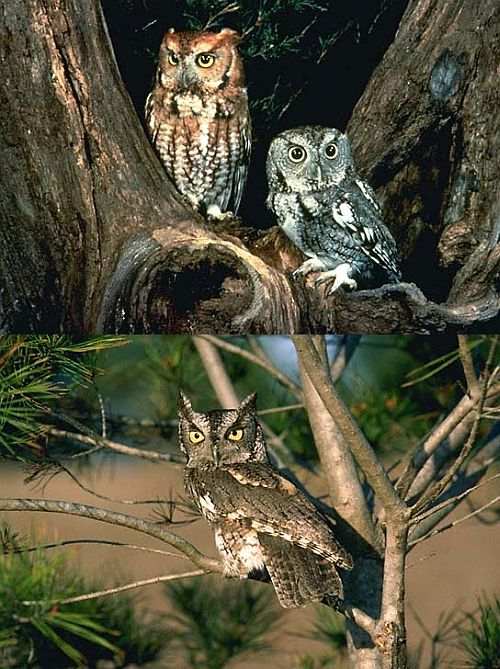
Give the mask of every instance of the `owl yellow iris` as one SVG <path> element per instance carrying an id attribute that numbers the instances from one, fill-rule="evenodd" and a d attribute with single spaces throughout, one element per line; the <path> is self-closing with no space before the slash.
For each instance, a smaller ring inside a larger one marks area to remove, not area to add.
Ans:
<path id="1" fill-rule="evenodd" d="M 201 67 L 204 68 L 208 68 L 212 66 L 215 62 L 215 56 L 209 53 L 200 53 L 196 58 L 196 64 Z"/>
<path id="2" fill-rule="evenodd" d="M 242 439 L 243 433 L 243 429 L 233 429 L 235 430 L 230 430 L 228 434 L 228 438 L 233 441 L 239 441 Z"/>
<path id="3" fill-rule="evenodd" d="M 191 442 L 191 443 L 195 444 L 199 443 L 203 441 L 205 437 L 204 436 L 201 432 L 197 431 L 190 431 L 189 434 L 189 438 Z"/>

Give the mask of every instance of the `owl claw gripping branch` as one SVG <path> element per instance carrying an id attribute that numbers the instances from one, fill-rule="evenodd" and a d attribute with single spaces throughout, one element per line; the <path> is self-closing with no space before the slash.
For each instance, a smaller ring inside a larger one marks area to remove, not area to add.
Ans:
<path id="1" fill-rule="evenodd" d="M 251 127 L 242 61 L 237 49 L 240 38 L 235 31 L 226 28 L 218 32 L 175 32 L 172 28 L 167 32 L 161 44 L 155 85 L 146 102 L 146 121 L 152 142 L 170 178 L 192 206 L 210 218 L 224 218 L 229 211 L 237 213 L 246 180 L 251 147 Z"/>
<path id="2" fill-rule="evenodd" d="M 396 282 L 400 280 L 396 243 L 382 219 L 382 212 L 369 185 L 361 179 L 355 171 L 348 138 L 338 130 L 315 125 L 283 131 L 271 142 L 267 162 L 267 173 L 269 185 L 268 205 L 277 217 L 278 223 L 288 237 L 308 258 L 294 273 L 294 277 L 320 271 L 314 285 L 328 284 L 327 293 L 332 293 L 342 286 L 350 290 L 356 290 L 359 282 L 372 285 L 382 281 Z"/>
<path id="3" fill-rule="evenodd" d="M 330 522 L 299 489 L 272 466 L 268 459 L 262 428 L 256 419 L 255 394 L 248 397 L 235 409 L 210 411 L 206 413 L 195 412 L 188 398 L 181 393 L 179 399 L 179 444 L 187 459 L 185 471 L 185 487 L 202 514 L 214 526 L 216 546 L 222 558 L 224 575 L 245 578 L 252 572 L 267 570 L 281 605 L 286 608 L 302 606 L 312 601 L 333 601 L 343 599 L 343 586 L 337 568 L 352 569 L 352 557 L 336 539 Z"/>

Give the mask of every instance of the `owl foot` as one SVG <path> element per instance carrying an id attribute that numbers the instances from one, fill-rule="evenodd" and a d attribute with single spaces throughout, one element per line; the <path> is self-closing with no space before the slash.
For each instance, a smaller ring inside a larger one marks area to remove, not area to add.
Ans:
<path id="1" fill-rule="evenodd" d="M 211 204 L 207 208 L 207 219 L 214 219 L 218 221 L 224 221 L 235 218 L 235 214 L 232 211 L 222 212 L 218 205 Z"/>
<path id="2" fill-rule="evenodd" d="M 314 257 L 309 259 L 303 263 L 292 273 L 292 278 L 296 279 L 301 276 L 306 276 L 312 272 L 324 271 L 325 267 L 324 263 L 319 259 Z"/>
<path id="3" fill-rule="evenodd" d="M 345 287 L 349 290 L 357 290 L 357 283 L 350 275 L 352 271 L 352 266 L 348 263 L 342 263 L 332 270 L 322 272 L 315 280 L 315 287 L 324 284 L 322 283 L 333 281 L 326 289 L 326 296 L 331 295 L 341 287 Z"/>

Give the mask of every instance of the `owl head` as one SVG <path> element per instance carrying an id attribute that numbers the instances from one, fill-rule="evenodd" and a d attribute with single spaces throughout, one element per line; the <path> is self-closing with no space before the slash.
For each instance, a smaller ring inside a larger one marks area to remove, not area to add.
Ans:
<path id="1" fill-rule="evenodd" d="M 188 397 L 180 391 L 178 403 L 179 433 L 179 446 L 188 459 L 186 466 L 200 468 L 247 462 L 267 462 L 268 460 L 262 428 L 256 419 L 256 393 L 252 394 L 243 400 L 237 408 L 226 410 L 214 410 L 207 412 L 195 412 Z"/>
<path id="2" fill-rule="evenodd" d="M 180 93 L 184 92 L 213 91 L 244 86 L 244 73 L 241 58 L 236 47 L 241 39 L 238 33 L 228 28 L 224 28 L 218 32 L 176 32 L 172 28 L 165 34 L 160 49 L 158 75 L 162 86 Z"/>
<path id="3" fill-rule="evenodd" d="M 267 161 L 267 174 L 270 191 L 309 193 L 322 190 L 341 182 L 353 167 L 349 138 L 337 129 L 318 126 L 306 126 L 284 131 L 275 137 L 270 146 Z"/>

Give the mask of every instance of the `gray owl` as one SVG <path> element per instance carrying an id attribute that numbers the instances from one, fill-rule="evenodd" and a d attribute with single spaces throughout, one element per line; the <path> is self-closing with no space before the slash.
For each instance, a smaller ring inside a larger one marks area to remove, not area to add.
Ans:
<path id="1" fill-rule="evenodd" d="M 348 137 L 336 129 L 317 126 L 307 126 L 282 132 L 272 141 L 267 158 L 267 174 L 269 186 L 268 206 L 276 215 L 278 223 L 288 237 L 308 258 L 293 274 L 306 275 L 311 272 L 321 272 L 315 283 L 329 282 L 328 294 L 342 286 L 356 290 L 359 283 L 372 284 L 378 281 L 396 282 L 400 280 L 396 243 L 382 220 L 382 212 L 369 185 L 358 176 L 354 166 Z"/>
<path id="2" fill-rule="evenodd" d="M 219 32 L 176 32 L 170 29 L 161 43 L 156 83 L 146 102 L 146 122 L 152 141 L 167 172 L 177 188 L 189 201 L 194 208 L 213 217 L 221 217 L 224 212 L 237 212 L 246 180 L 251 146 L 251 127 L 242 61 L 237 48 L 240 38 L 234 30 L 224 29 Z"/>
<path id="3" fill-rule="evenodd" d="M 301 491 L 269 463 L 262 428 L 256 419 L 255 394 L 242 401 L 238 408 L 231 410 L 215 410 L 204 413 L 195 412 L 188 398 L 181 393 L 179 401 L 179 444 L 187 459 L 185 471 L 185 487 L 202 514 L 214 526 L 216 546 L 221 556 L 225 576 L 245 578 L 252 572 L 267 569 L 280 603 L 285 608 L 302 606 L 311 601 L 343 599 L 343 585 L 336 568 L 352 569 L 352 557 L 336 540 L 330 523 Z"/>

